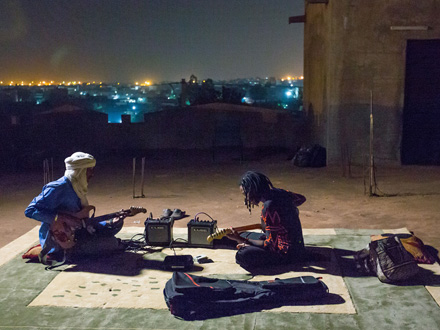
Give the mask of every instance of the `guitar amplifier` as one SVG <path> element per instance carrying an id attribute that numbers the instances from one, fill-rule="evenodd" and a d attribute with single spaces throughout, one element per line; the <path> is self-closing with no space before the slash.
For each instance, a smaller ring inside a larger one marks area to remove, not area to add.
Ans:
<path id="1" fill-rule="evenodd" d="M 151 246 L 169 246 L 173 239 L 173 227 L 174 221 L 170 218 L 154 219 L 151 217 L 145 220 L 145 229 L 144 234 L 146 243 Z"/>
<path id="2" fill-rule="evenodd" d="M 207 241 L 207 237 L 212 234 L 217 230 L 217 220 L 207 220 L 205 221 L 197 219 L 190 220 L 187 225 L 188 227 L 188 245 L 192 247 L 213 247 L 213 241 L 209 242 Z"/>

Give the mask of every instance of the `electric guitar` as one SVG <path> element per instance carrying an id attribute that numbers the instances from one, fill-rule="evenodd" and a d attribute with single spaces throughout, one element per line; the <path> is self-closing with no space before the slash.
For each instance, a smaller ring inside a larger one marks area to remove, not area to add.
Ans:
<path id="1" fill-rule="evenodd" d="M 230 228 L 227 228 L 219 230 L 212 234 L 207 237 L 207 241 L 210 242 L 214 239 L 220 239 L 227 235 L 228 234 L 232 233 L 232 230 Z M 261 224 L 259 223 L 260 224 L 255 224 L 247 225 L 239 227 L 233 228 L 234 230 L 238 232 L 243 231 L 255 229 L 261 229 Z"/>
<path id="2" fill-rule="evenodd" d="M 75 217 L 67 214 L 61 213 L 58 214 L 56 219 L 51 225 L 49 229 L 53 239 L 60 247 L 66 250 L 72 248 L 76 243 L 75 234 L 78 228 L 86 228 L 89 226 L 93 226 L 102 221 L 108 220 L 117 217 L 121 216 L 128 217 L 133 216 L 139 213 L 145 213 L 148 211 L 144 208 L 138 207 L 132 207 L 128 209 L 123 210 L 116 212 L 96 217 L 81 219 Z M 73 223 L 78 223 L 77 228 L 74 228 L 70 225 Z"/>

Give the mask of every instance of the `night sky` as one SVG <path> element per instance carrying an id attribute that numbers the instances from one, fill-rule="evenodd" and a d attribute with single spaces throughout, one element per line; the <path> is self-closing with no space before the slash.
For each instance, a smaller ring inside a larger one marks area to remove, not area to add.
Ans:
<path id="1" fill-rule="evenodd" d="M 303 24 L 288 24 L 289 16 L 304 15 L 304 0 L 299 0 L 0 0 L 0 81 L 63 81 L 144 82 L 179 81 L 193 74 L 200 79 L 228 80 L 237 78 L 294 76 L 303 74 Z"/>

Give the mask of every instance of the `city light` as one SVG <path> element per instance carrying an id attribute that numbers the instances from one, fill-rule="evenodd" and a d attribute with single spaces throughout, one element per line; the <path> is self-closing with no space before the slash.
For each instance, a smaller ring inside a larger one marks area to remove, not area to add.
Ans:
<path id="1" fill-rule="evenodd" d="M 132 83 L 107 82 L 72 80 L 55 81 L 47 78 L 43 80 L 5 80 L 0 80 L 0 91 L 5 99 L 11 98 L 17 102 L 34 102 L 34 104 L 42 104 L 52 97 L 63 98 L 67 101 L 76 97 L 90 103 L 90 108 L 108 114 L 108 122 L 114 123 L 119 122 L 121 114 L 125 113 L 132 117 L 131 122 L 140 122 L 144 121 L 143 114 L 167 108 L 182 106 L 182 102 L 188 106 L 192 104 L 189 98 L 180 101 L 181 86 L 176 82 L 170 83 L 166 82 L 156 83 L 146 79 Z M 268 104 L 279 109 L 285 109 L 289 111 L 296 111 L 297 105 L 302 99 L 302 82 L 303 76 L 286 75 L 285 78 L 270 77 L 265 79 L 257 77 L 238 79 L 227 81 L 212 81 L 217 89 L 226 83 L 240 91 L 242 104 L 261 106 Z M 254 86 L 263 86 L 267 94 L 264 100 L 255 95 Z M 204 85 L 209 79 L 201 79 L 197 81 L 193 76 L 191 80 L 196 84 Z M 65 89 L 65 93 L 53 94 L 52 90 Z M 28 89 L 28 93 L 17 93 L 18 89 Z M 91 98 L 100 97 L 97 101 Z M 113 102 L 105 102 L 106 98 Z"/>
<path id="2" fill-rule="evenodd" d="M 81 85 L 83 84 L 88 85 L 103 84 L 103 81 L 99 82 L 93 81 L 86 82 L 78 80 L 67 80 L 69 81 L 64 80 L 60 81 L 50 80 L 38 80 L 40 81 L 33 80 L 29 81 L 17 79 L 18 80 L 10 80 L 9 82 L 5 82 L 5 80 L 0 81 L 0 86 L 6 86 L 4 85 L 15 86 L 53 86 L 57 85 L 68 86 Z M 305 78 L 302 76 L 298 76 L 286 75 L 285 77 L 276 79 L 282 82 L 287 81 L 303 80 Z M 146 80 L 141 83 L 137 81 L 133 84 L 136 86 L 152 86 L 154 83 L 150 80 Z M 258 81 L 252 81 L 254 80 L 248 82 L 252 85 L 258 84 Z M 114 84 L 120 85 L 120 83 L 118 82 Z M 202 80 L 202 82 L 206 82 L 206 80 Z M 194 83 L 196 81 L 189 81 Z"/>
<path id="3" fill-rule="evenodd" d="M 302 80 L 305 78 L 302 76 L 286 76 L 285 78 L 281 78 L 281 79 L 282 82 L 286 81 L 286 80 L 290 82 L 291 81 Z"/>

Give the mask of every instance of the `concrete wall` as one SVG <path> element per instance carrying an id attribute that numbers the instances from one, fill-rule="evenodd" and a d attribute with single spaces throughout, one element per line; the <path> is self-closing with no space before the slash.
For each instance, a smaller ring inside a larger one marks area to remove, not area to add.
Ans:
<path id="1" fill-rule="evenodd" d="M 304 120 L 296 118 L 287 112 L 268 109 L 263 109 L 241 106 L 216 104 L 202 106 L 168 110 L 147 114 L 144 118 L 144 123 L 139 123 L 126 125 L 122 124 L 110 124 L 107 129 L 107 145 L 112 146 L 116 149 L 130 148 L 135 150 L 150 149 L 211 149 L 214 145 L 215 140 L 219 146 L 235 145 L 240 137 L 244 148 L 261 148 L 268 147 L 293 149 L 302 145 L 308 140 L 308 132 Z M 235 134 L 237 128 L 239 132 L 236 139 L 230 136 Z"/>
<path id="2" fill-rule="evenodd" d="M 374 154 L 377 162 L 400 162 L 400 149 L 404 100 L 406 46 L 409 39 L 440 39 L 440 0 L 424 0 L 420 1 L 402 0 L 330 0 L 326 3 L 312 3 L 306 0 L 305 9 L 306 14 L 304 46 L 304 106 L 313 122 L 314 140 L 327 148 L 328 163 L 340 163 L 343 150 L 348 150 L 353 162 L 361 164 L 369 153 L 370 121 L 370 104 L 372 98 L 374 125 Z M 392 30 L 392 26 L 429 26 L 429 30 Z"/>
<path id="3" fill-rule="evenodd" d="M 284 111 L 225 104 L 212 104 L 202 106 L 173 109 L 147 114 L 143 123 L 131 123 L 127 118 L 120 124 L 107 124 L 107 115 L 99 112 L 82 110 L 63 112 L 53 111 L 35 116 L 34 120 L 25 125 L 6 125 L 0 133 L 3 138 L 0 149 L 0 168 L 21 168 L 40 167 L 44 158 L 59 157 L 55 162 L 60 162 L 68 155 L 79 150 L 101 157 L 108 155 L 135 155 L 141 152 L 172 149 L 189 150 L 211 150 L 216 147 L 238 147 L 241 140 L 243 149 L 268 149 L 292 151 L 301 146 L 309 140 L 309 136 L 305 119 L 296 117 Z"/>

